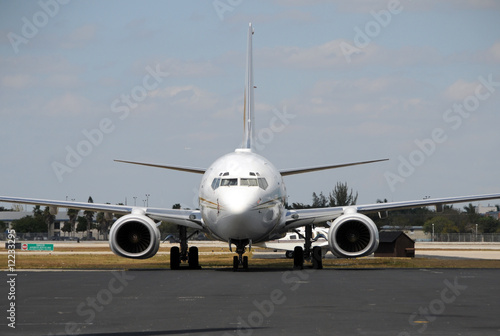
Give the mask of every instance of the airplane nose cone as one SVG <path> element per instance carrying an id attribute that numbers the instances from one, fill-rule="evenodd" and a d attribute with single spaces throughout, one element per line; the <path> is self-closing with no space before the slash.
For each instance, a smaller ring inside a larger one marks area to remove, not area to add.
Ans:
<path id="1" fill-rule="evenodd" d="M 222 200 L 221 199 L 224 210 L 233 215 L 242 215 L 244 214 L 258 204 L 258 200 L 255 195 L 252 195 L 252 193 L 244 192 L 242 190 L 238 190 L 235 189 L 228 191 Z"/>
<path id="2" fill-rule="evenodd" d="M 226 239 L 250 239 L 254 240 L 266 234 L 266 228 L 262 228 L 262 212 L 257 207 L 259 203 L 259 195 L 257 191 L 249 190 L 245 188 L 235 187 L 230 187 L 232 190 L 225 190 L 223 197 L 219 197 L 220 208 L 220 212 L 218 216 L 217 229 L 221 236 Z"/>

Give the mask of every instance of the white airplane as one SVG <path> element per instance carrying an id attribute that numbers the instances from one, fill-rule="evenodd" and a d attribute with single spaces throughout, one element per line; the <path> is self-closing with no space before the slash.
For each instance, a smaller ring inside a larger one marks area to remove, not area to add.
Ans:
<path id="1" fill-rule="evenodd" d="M 59 207 L 106 212 L 109 219 L 114 214 L 125 214 L 114 222 L 109 233 L 110 249 L 119 256 L 140 259 L 154 257 L 160 246 L 159 222 L 163 221 L 178 224 L 180 233 L 180 247 L 172 247 L 170 256 L 171 268 L 176 269 L 186 260 L 191 268 L 199 268 L 198 251 L 195 246 L 188 249 L 186 228 L 193 228 L 235 246 L 237 255 L 233 259 L 234 270 L 239 267 L 248 268 L 248 257 L 242 255 L 254 244 L 281 238 L 289 231 L 302 226 L 306 227 L 306 246 L 296 248 L 294 254 L 294 267 L 303 268 L 304 257 L 312 259 L 314 268 L 322 268 L 321 254 L 317 246 L 311 249 L 312 225 L 331 221 L 328 231 L 328 246 L 331 252 L 338 257 L 351 258 L 369 255 L 377 249 L 379 238 L 377 227 L 365 213 L 375 213 L 384 214 L 390 210 L 434 205 L 441 210 L 444 204 L 468 202 L 500 198 L 500 193 L 483 195 L 431 199 L 411 201 L 297 210 L 285 209 L 286 191 L 283 177 L 291 175 L 382 161 L 387 159 L 306 168 L 278 170 L 265 158 L 255 153 L 252 147 L 254 136 L 254 91 L 252 61 L 252 39 L 254 31 L 250 23 L 248 31 L 247 62 L 244 101 L 244 141 L 242 147 L 218 159 L 207 169 L 116 160 L 122 162 L 182 171 L 203 175 L 199 189 L 199 210 L 186 210 L 62 201 L 11 197 L 0 197 L 0 202 L 7 202 L 48 206 L 52 214 L 57 213 Z"/>
<path id="2" fill-rule="evenodd" d="M 294 258 L 294 252 L 296 247 L 302 247 L 305 243 L 305 241 L 310 241 L 311 245 L 310 248 L 320 247 L 323 256 L 329 251 L 328 240 L 328 227 L 316 227 L 312 228 L 310 239 L 305 237 L 308 235 L 308 227 L 301 227 L 289 232 L 288 231 L 284 237 L 276 240 L 263 242 L 255 245 L 269 249 L 285 251 L 285 256 L 288 258 Z"/>

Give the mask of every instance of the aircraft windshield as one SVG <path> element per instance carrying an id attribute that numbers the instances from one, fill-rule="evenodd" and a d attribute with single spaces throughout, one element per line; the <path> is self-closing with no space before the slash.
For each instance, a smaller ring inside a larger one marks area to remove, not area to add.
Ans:
<path id="1" fill-rule="evenodd" d="M 211 186 L 213 190 L 220 188 L 218 187 L 234 186 L 238 186 L 257 187 L 257 186 L 264 190 L 266 190 L 268 186 L 266 179 L 262 177 L 257 178 L 239 178 L 241 179 L 235 178 L 215 178 L 212 183 Z"/>
<path id="2" fill-rule="evenodd" d="M 240 185 L 243 186 L 258 186 L 257 179 L 255 178 L 241 178 L 240 181 Z"/>
<path id="3" fill-rule="evenodd" d="M 221 186 L 237 186 L 238 184 L 238 179 L 236 178 L 229 178 L 225 179 L 222 179 L 221 182 Z"/>

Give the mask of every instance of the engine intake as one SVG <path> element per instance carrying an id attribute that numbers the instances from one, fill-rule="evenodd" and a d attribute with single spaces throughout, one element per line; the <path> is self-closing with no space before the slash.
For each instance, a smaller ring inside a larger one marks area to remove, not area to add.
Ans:
<path id="1" fill-rule="evenodd" d="M 372 220 L 363 214 L 355 213 L 349 213 L 341 216 L 336 219 L 331 226 L 328 235 L 329 246 L 332 253 L 338 257 L 347 258 L 352 258 L 365 256 L 371 254 L 378 248 L 379 238 L 378 229 Z"/>
<path id="2" fill-rule="evenodd" d="M 154 221 L 148 217 L 143 215 L 128 214 L 118 219 L 111 228 L 109 240 L 110 248 L 118 256 L 137 259 L 145 259 L 154 256 L 158 251 L 160 244 L 160 233 Z"/>

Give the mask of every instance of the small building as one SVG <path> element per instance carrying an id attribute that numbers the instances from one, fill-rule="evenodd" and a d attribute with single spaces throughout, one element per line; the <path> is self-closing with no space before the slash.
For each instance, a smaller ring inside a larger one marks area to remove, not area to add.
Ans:
<path id="1" fill-rule="evenodd" d="M 379 233 L 379 246 L 373 255 L 376 257 L 415 257 L 415 242 L 408 236 L 404 232 L 400 231 L 383 231 Z"/>

